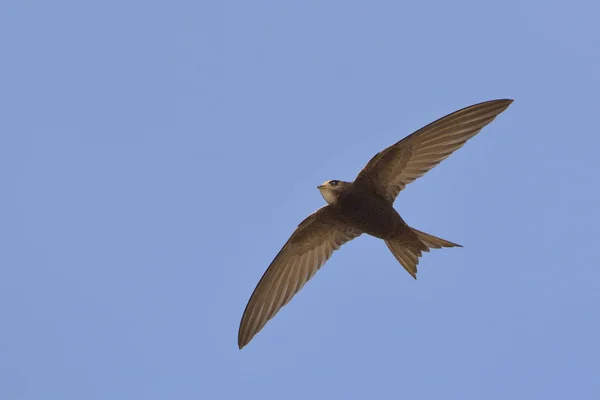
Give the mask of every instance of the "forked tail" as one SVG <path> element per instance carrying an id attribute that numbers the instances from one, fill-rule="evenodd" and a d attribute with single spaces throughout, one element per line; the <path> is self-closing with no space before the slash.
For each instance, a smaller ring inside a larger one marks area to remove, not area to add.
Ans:
<path id="1" fill-rule="evenodd" d="M 398 239 L 384 241 L 387 246 L 398 261 L 408 272 L 412 277 L 416 279 L 417 267 L 419 260 L 423 252 L 428 252 L 431 248 L 456 247 L 462 247 L 461 245 L 439 238 L 417 230 L 410 227 L 410 232 Z"/>

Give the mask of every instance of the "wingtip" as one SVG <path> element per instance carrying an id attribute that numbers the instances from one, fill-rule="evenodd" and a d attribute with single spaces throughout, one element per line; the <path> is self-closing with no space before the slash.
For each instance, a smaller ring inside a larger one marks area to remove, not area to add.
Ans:
<path id="1" fill-rule="evenodd" d="M 237 343 L 238 347 L 240 350 L 248 343 L 244 341 L 244 340 L 241 329 L 241 325 L 240 328 L 238 332 L 238 338 Z"/>
<path id="2" fill-rule="evenodd" d="M 497 99 L 485 101 L 477 104 L 474 106 L 484 105 L 499 106 L 503 106 L 505 110 L 509 106 L 514 102 L 514 99 L 506 98 L 499 98 L 501 99 Z"/>
<path id="3" fill-rule="evenodd" d="M 243 349 L 248 343 L 249 341 L 244 339 L 240 334 L 238 337 L 238 346 L 239 350 Z"/>
<path id="4" fill-rule="evenodd" d="M 497 101 L 495 102 L 502 103 L 505 107 L 505 108 L 509 107 L 514 101 L 514 99 L 506 98 L 504 99 L 495 100 Z"/>

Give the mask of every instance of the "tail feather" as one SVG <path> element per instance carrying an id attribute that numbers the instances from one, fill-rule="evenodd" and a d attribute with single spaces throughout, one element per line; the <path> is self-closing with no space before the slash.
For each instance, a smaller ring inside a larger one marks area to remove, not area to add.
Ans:
<path id="1" fill-rule="evenodd" d="M 433 248 L 437 249 L 445 247 L 464 247 L 460 245 L 428 234 L 415 229 L 411 228 L 412 232 L 414 232 L 422 243 L 429 248 Z"/>
<path id="2" fill-rule="evenodd" d="M 417 267 L 418 263 L 423 251 L 428 252 L 431 248 L 456 247 L 462 247 L 461 245 L 430 235 L 410 227 L 410 233 L 397 240 L 388 240 L 384 242 L 398 261 L 407 271 L 412 277 L 416 279 Z"/>

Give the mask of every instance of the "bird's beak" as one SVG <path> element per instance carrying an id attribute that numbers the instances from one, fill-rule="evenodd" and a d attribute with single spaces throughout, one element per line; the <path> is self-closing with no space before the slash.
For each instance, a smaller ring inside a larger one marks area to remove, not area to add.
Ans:
<path id="1" fill-rule="evenodd" d="M 324 187 L 324 185 L 318 185 L 317 188 L 320 189 Z"/>

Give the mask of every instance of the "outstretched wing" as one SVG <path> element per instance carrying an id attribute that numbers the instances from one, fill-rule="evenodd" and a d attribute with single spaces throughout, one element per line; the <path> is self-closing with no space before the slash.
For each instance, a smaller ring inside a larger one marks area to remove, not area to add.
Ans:
<path id="1" fill-rule="evenodd" d="M 238 335 L 238 344 L 240 349 L 246 345 L 284 305 L 288 303 L 291 299 L 329 258 L 333 252 L 345 243 L 361 235 L 360 231 L 345 224 L 330 206 L 324 206 L 309 216 L 300 224 L 272 262 L 257 285 L 247 305 L 241 320 Z"/>
<path id="2" fill-rule="evenodd" d="M 485 126 L 491 122 L 513 102 L 509 99 L 488 101 L 467 107 L 439 119 L 422 128 L 375 155 L 367 164 L 356 178 L 355 183 L 366 185 L 393 203 L 398 194 L 408 184 L 424 174 L 465 144 L 467 140 L 474 136 Z"/>

